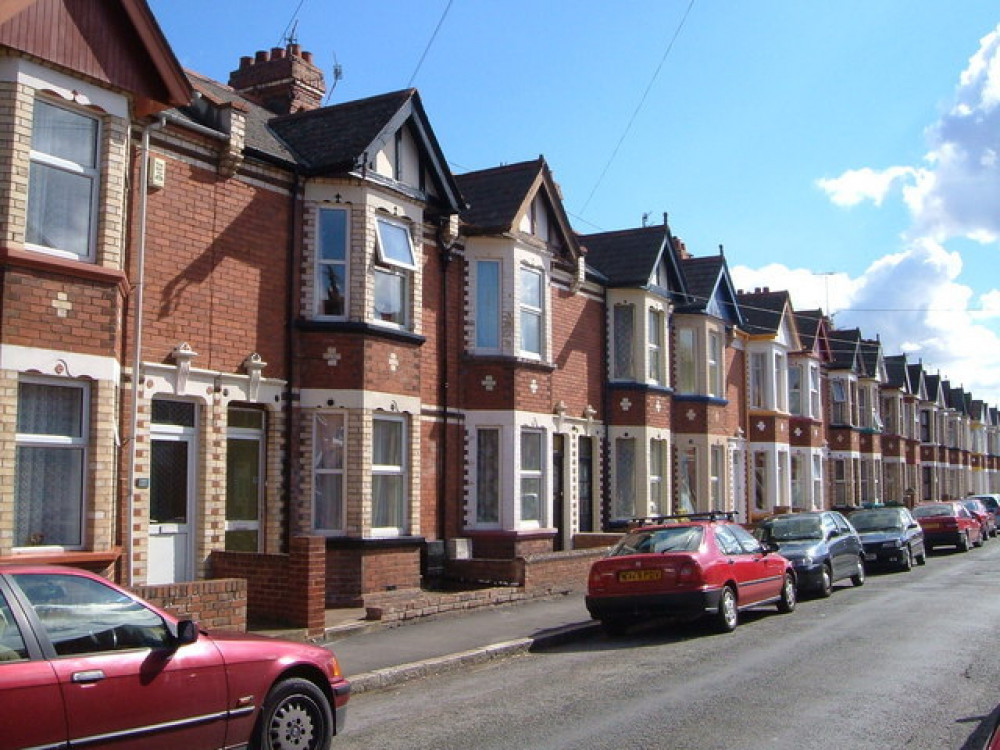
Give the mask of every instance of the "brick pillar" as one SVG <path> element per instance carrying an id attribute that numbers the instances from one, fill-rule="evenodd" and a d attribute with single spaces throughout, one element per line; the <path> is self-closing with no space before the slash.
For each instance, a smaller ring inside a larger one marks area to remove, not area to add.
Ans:
<path id="1" fill-rule="evenodd" d="M 289 611 L 292 621 L 298 626 L 306 628 L 308 635 L 321 635 L 325 628 L 325 597 L 326 541 L 323 537 L 309 536 L 292 537 L 290 546 L 288 575 L 291 596 L 288 602 Z"/>

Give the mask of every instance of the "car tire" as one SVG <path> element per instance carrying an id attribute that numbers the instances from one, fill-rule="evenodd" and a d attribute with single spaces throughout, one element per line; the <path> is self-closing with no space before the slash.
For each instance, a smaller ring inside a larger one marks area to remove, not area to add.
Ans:
<path id="1" fill-rule="evenodd" d="M 829 563 L 825 563 L 822 569 L 821 576 L 821 582 L 817 592 L 819 597 L 826 598 L 831 596 L 833 588 L 833 581 L 832 570 Z"/>
<path id="2" fill-rule="evenodd" d="M 973 543 L 973 546 L 978 548 L 983 546 L 984 542 L 984 538 L 981 530 L 980 533 L 978 537 L 978 541 Z"/>
<path id="3" fill-rule="evenodd" d="M 863 557 L 859 557 L 857 561 L 857 570 L 855 574 L 851 576 L 851 582 L 856 588 L 864 585 L 866 579 L 866 575 Z"/>
<path id="4" fill-rule="evenodd" d="M 292 678 L 277 682 L 265 699 L 250 746 L 250 750 L 326 750 L 330 749 L 334 726 L 330 703 L 322 691 L 308 679 Z"/>
<path id="5" fill-rule="evenodd" d="M 727 585 L 722 589 L 717 610 L 714 617 L 716 627 L 719 632 L 726 633 L 732 632 L 737 626 L 739 617 L 736 594 L 733 588 Z"/>
<path id="6" fill-rule="evenodd" d="M 926 565 L 927 561 L 927 553 L 926 548 L 920 555 L 916 556 L 916 560 L 917 564 L 921 566 Z"/>
<path id="7" fill-rule="evenodd" d="M 901 564 L 901 568 L 904 572 L 908 572 L 913 569 L 914 561 L 914 555 L 911 547 L 906 547 L 904 558 Z"/>
<path id="8" fill-rule="evenodd" d="M 777 604 L 777 609 L 779 613 L 785 614 L 794 611 L 797 603 L 795 580 L 791 573 L 786 573 L 783 581 L 780 598 Z"/>
<path id="9" fill-rule="evenodd" d="M 957 548 L 959 552 L 968 552 L 971 547 L 968 534 L 966 530 L 961 536 Z"/>

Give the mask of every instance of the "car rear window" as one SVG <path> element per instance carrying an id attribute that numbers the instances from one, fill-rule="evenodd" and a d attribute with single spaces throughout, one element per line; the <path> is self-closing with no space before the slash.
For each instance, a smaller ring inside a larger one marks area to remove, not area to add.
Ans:
<path id="1" fill-rule="evenodd" d="M 790 516 L 776 519 L 762 526 L 764 539 L 776 541 L 815 540 L 823 539 L 822 523 L 818 517 L 801 517 Z"/>
<path id="2" fill-rule="evenodd" d="M 988 509 L 995 512 L 1000 509 L 1000 505 L 996 499 L 991 497 L 979 497 L 978 500 Z"/>
<path id="3" fill-rule="evenodd" d="M 703 528 L 699 526 L 677 526 L 672 527 L 649 529 L 637 529 L 627 534 L 610 552 L 609 556 L 618 556 L 649 553 L 680 552 L 690 552 L 695 551 L 700 547 L 703 537 Z"/>
<path id="4" fill-rule="evenodd" d="M 875 511 L 864 511 L 855 513 L 850 516 L 850 521 L 858 531 L 893 530 L 897 530 L 904 527 L 903 519 L 901 513 L 897 511 L 889 511 L 877 510 Z"/>
<path id="5" fill-rule="evenodd" d="M 918 506 L 913 509 L 912 513 L 916 518 L 924 517 L 947 516 L 955 515 L 952 506 L 942 505 L 935 505 L 933 506 Z"/>

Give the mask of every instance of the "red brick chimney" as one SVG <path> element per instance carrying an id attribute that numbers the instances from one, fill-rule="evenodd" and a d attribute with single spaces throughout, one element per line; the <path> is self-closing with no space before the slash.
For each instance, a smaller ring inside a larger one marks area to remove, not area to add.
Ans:
<path id="1" fill-rule="evenodd" d="M 255 57 L 241 57 L 239 69 L 230 73 L 229 85 L 245 97 L 277 114 L 288 114 L 304 110 L 316 109 L 321 105 L 325 90 L 324 78 L 320 69 L 314 65 L 312 53 L 302 51 L 299 44 L 292 43 L 284 47 L 276 47 L 268 51 L 257 51 Z"/>

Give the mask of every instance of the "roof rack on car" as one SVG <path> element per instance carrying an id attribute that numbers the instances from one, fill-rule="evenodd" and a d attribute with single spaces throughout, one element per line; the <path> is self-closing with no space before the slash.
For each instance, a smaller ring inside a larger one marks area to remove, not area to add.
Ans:
<path id="1" fill-rule="evenodd" d="M 630 526 L 634 527 L 666 523 L 674 523 L 692 521 L 716 521 L 721 520 L 734 521 L 739 511 L 712 510 L 714 511 L 667 515 L 659 515 L 644 517 L 635 517 L 630 520 Z"/>

